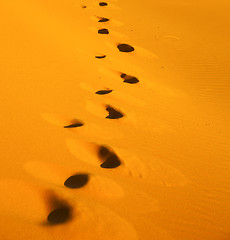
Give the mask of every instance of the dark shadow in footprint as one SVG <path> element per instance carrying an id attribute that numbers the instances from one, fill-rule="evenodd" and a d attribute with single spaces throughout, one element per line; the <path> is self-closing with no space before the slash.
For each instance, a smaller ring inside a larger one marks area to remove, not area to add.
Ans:
<path id="1" fill-rule="evenodd" d="M 105 28 L 103 29 L 99 29 L 98 32 L 100 34 L 109 34 L 109 30 Z"/>
<path id="2" fill-rule="evenodd" d="M 58 196 L 52 190 L 48 190 L 44 192 L 44 199 L 46 202 L 46 203 L 48 210 L 49 213 L 46 220 L 45 225 L 54 225 L 63 224 L 71 220 L 73 216 L 72 214 L 73 212 L 73 208 L 63 199 Z"/>
<path id="3" fill-rule="evenodd" d="M 106 6 L 109 5 L 105 2 L 100 2 L 99 5 L 102 6 Z"/>
<path id="4" fill-rule="evenodd" d="M 124 81 L 123 82 L 131 84 L 135 84 L 139 82 L 139 81 L 136 77 L 122 73 L 120 76 L 122 76 L 120 77 L 124 79 Z"/>
<path id="5" fill-rule="evenodd" d="M 98 22 L 106 22 L 110 21 L 110 19 L 102 17 L 103 18 L 100 18 Z"/>
<path id="6" fill-rule="evenodd" d="M 120 52 L 131 52 L 135 50 L 134 47 L 130 46 L 132 45 L 124 44 L 118 44 L 117 46 Z"/>
<path id="7" fill-rule="evenodd" d="M 71 216 L 71 208 L 68 206 L 63 206 L 56 208 L 56 209 L 49 213 L 48 218 L 47 216 L 47 221 L 51 224 L 61 224 L 66 222 L 70 220 Z"/>
<path id="8" fill-rule="evenodd" d="M 115 109 L 109 105 L 108 106 L 107 104 L 106 109 L 109 113 L 109 115 L 105 118 L 112 119 L 118 119 L 124 117 L 123 113 L 122 113 L 119 111 Z"/>
<path id="9" fill-rule="evenodd" d="M 95 93 L 95 94 L 102 95 L 108 94 L 112 92 L 114 90 L 100 90 L 96 92 Z"/>
<path id="10" fill-rule="evenodd" d="M 103 162 L 100 166 L 103 168 L 115 168 L 121 165 L 121 163 L 119 159 L 116 155 L 117 154 L 111 153 L 110 152 L 110 156 L 106 158 L 105 162 Z"/>
<path id="11" fill-rule="evenodd" d="M 102 59 L 106 57 L 106 55 L 102 55 L 100 56 L 95 56 L 95 58 L 100 59 Z"/>
<path id="12" fill-rule="evenodd" d="M 64 185 L 69 188 L 76 189 L 74 188 L 79 188 L 83 187 L 88 183 L 89 179 L 89 175 L 87 174 L 78 174 L 74 175 L 70 177 L 65 181 Z"/>
<path id="13" fill-rule="evenodd" d="M 86 5 L 82 5 L 82 8 L 87 8 L 87 6 Z"/>
<path id="14" fill-rule="evenodd" d="M 98 156 L 103 162 L 100 166 L 103 168 L 115 168 L 121 165 L 121 162 L 118 156 L 111 150 L 107 147 L 105 146 L 100 146 L 98 150 Z"/>
<path id="15" fill-rule="evenodd" d="M 71 124 L 69 125 L 64 126 L 64 128 L 74 128 L 83 126 L 84 124 L 80 121 L 76 119 L 77 120 L 73 120 Z"/>

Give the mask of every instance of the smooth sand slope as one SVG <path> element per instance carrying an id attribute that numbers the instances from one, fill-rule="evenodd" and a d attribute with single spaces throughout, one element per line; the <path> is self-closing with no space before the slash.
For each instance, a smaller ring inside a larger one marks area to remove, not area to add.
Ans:
<path id="1" fill-rule="evenodd" d="M 0 164 L 0 240 L 138 240 L 230 240 L 230 166 L 229 159 L 230 127 L 229 123 L 230 95 L 230 43 L 229 17 L 230 5 L 228 1 L 215 1 L 155 0 L 131 1 L 55 0 L 2 0 L 0 6 L 1 33 L 0 64 L 0 103 L 1 109 L 0 132 L 1 159 Z"/>

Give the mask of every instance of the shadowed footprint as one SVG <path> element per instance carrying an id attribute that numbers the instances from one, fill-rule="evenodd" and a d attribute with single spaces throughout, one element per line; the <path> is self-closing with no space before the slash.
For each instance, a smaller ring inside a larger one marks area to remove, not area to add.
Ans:
<path id="1" fill-rule="evenodd" d="M 67 125 L 63 127 L 65 128 L 73 128 L 80 127 L 84 125 L 82 122 L 76 119 L 75 120 L 74 119 L 70 125 Z"/>
<path id="2" fill-rule="evenodd" d="M 108 22 L 110 19 L 102 17 L 103 18 L 100 18 L 98 22 Z"/>
<path id="3" fill-rule="evenodd" d="M 52 191 L 47 191 L 45 197 L 46 202 L 47 200 L 47 205 L 50 210 L 51 208 L 51 212 L 48 215 L 47 220 L 49 224 L 53 225 L 62 224 L 68 222 L 72 217 L 72 208 L 65 200 L 61 199 Z"/>
<path id="4" fill-rule="evenodd" d="M 119 166 L 120 166 L 121 163 L 118 157 L 113 153 L 111 153 L 111 155 L 107 158 L 105 162 L 100 165 L 102 168 L 115 168 Z"/>
<path id="5" fill-rule="evenodd" d="M 105 118 L 112 119 L 118 119 L 124 117 L 123 113 L 122 113 L 119 111 L 115 109 L 109 105 L 108 106 L 107 104 L 106 109 L 109 113 L 109 115 Z"/>
<path id="6" fill-rule="evenodd" d="M 105 2 L 100 2 L 99 5 L 102 6 L 106 6 L 109 5 Z"/>
<path id="7" fill-rule="evenodd" d="M 84 186 L 88 183 L 89 179 L 89 175 L 87 174 L 78 174 L 74 175 L 70 177 L 65 181 L 64 185 L 69 188 L 75 189 L 76 188 L 80 188 Z"/>
<path id="8" fill-rule="evenodd" d="M 102 55 L 100 56 L 95 56 L 95 58 L 100 59 L 102 59 L 106 57 L 106 55 Z"/>
<path id="9" fill-rule="evenodd" d="M 120 77 L 124 79 L 124 81 L 122 81 L 126 83 L 133 84 L 140 82 L 139 81 L 136 77 L 122 73 L 120 76 L 122 76 Z"/>
<path id="10" fill-rule="evenodd" d="M 112 92 L 114 90 L 100 90 L 96 92 L 95 93 L 95 94 L 102 95 L 108 94 Z"/>
<path id="11" fill-rule="evenodd" d="M 105 28 L 103 29 L 99 29 L 98 32 L 100 34 L 109 34 L 109 30 Z"/>
<path id="12" fill-rule="evenodd" d="M 135 50 L 134 47 L 130 46 L 132 45 L 124 44 L 118 44 L 117 46 L 120 52 L 131 52 Z"/>
<path id="13" fill-rule="evenodd" d="M 54 224 L 61 224 L 66 222 L 70 220 L 71 216 L 71 208 L 70 208 L 67 206 L 64 206 L 60 207 L 54 210 L 48 215 L 47 220 L 49 223 Z"/>
<path id="14" fill-rule="evenodd" d="M 82 5 L 82 8 L 87 8 L 87 6 L 86 5 Z"/>
<path id="15" fill-rule="evenodd" d="M 98 150 L 98 155 L 100 159 L 104 161 L 100 166 L 103 168 L 115 168 L 121 165 L 121 162 L 116 154 L 110 150 L 105 146 L 100 146 L 100 148 Z"/>

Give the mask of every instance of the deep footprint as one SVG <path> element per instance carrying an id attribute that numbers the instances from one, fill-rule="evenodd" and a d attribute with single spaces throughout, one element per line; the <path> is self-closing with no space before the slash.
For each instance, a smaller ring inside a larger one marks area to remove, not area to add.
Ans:
<path id="1" fill-rule="evenodd" d="M 119 158 L 115 153 L 110 150 L 105 146 L 100 146 L 99 150 L 98 151 L 98 155 L 100 159 L 104 161 L 100 166 L 103 168 L 116 168 L 121 165 L 121 162 Z"/>
<path id="2" fill-rule="evenodd" d="M 106 57 L 106 55 L 102 55 L 100 56 L 95 56 L 95 58 L 100 59 L 102 59 Z"/>
<path id="3" fill-rule="evenodd" d="M 105 118 L 112 119 L 118 119 L 124 117 L 124 114 L 110 106 L 111 105 L 107 105 L 106 108 L 106 109 L 109 113 L 109 115 Z"/>
<path id="4" fill-rule="evenodd" d="M 95 94 L 102 95 L 108 94 L 112 92 L 114 90 L 100 90 L 96 92 L 95 93 Z"/>
<path id="5" fill-rule="evenodd" d="M 67 187 L 72 189 L 84 187 L 88 182 L 89 180 L 89 175 L 87 174 L 78 174 L 74 175 L 70 177 L 65 181 L 64 185 Z"/>
<path id="6" fill-rule="evenodd" d="M 99 5 L 102 6 L 106 6 L 109 5 L 105 2 L 100 2 Z"/>
<path id="7" fill-rule="evenodd" d="M 58 208 L 57 208 L 51 212 L 50 213 L 47 218 L 47 221 L 52 224 L 61 224 L 66 222 L 70 220 L 71 218 L 71 208 L 68 206 L 62 206 Z"/>
<path id="8" fill-rule="evenodd" d="M 131 84 L 135 84 L 139 82 L 139 81 L 136 77 L 122 73 L 120 76 L 122 76 L 120 77 L 124 79 L 124 81 L 123 82 Z"/>
<path id="9" fill-rule="evenodd" d="M 64 126 L 64 128 L 73 128 L 80 127 L 84 125 L 85 124 L 78 120 L 73 120 L 71 124 L 69 125 Z"/>
<path id="10" fill-rule="evenodd" d="M 99 18 L 101 19 L 97 22 L 108 22 L 110 19 L 102 17 L 103 18 Z"/>
<path id="11" fill-rule="evenodd" d="M 109 30 L 105 28 L 103 29 L 99 29 L 98 32 L 100 34 L 109 34 Z"/>
<path id="12" fill-rule="evenodd" d="M 132 45 L 124 44 L 118 44 L 117 46 L 120 52 L 131 52 L 135 50 L 134 47 L 130 46 Z"/>
<path id="13" fill-rule="evenodd" d="M 113 153 L 111 153 L 111 155 L 107 158 L 105 162 L 100 165 L 102 168 L 115 168 L 119 166 L 120 166 L 121 163 L 118 157 Z"/>

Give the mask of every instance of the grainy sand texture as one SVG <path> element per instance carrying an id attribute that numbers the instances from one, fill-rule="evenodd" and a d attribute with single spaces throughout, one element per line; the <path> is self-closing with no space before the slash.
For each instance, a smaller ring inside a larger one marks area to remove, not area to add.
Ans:
<path id="1" fill-rule="evenodd" d="M 0 0 L 0 7 L 0 135 L 0 240 L 194 240 L 230 240 L 230 234 L 230 86 L 230 2 L 226 0 L 195 1 L 181 0 L 101 0 Z"/>

